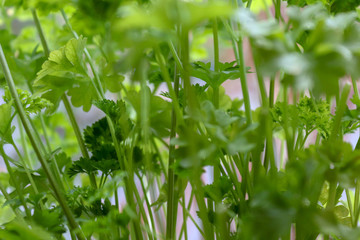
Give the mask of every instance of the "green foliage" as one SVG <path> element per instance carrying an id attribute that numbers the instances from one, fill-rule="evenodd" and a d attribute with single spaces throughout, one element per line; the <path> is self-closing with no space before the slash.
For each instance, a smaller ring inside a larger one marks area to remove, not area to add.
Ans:
<path id="1" fill-rule="evenodd" d="M 128 117 L 126 108 L 125 103 L 124 101 L 119 101 L 115 102 L 111 100 L 105 99 L 104 100 L 95 102 L 95 106 L 99 108 L 101 110 L 109 117 L 115 122 L 119 121 L 120 122 L 124 122 L 124 124 L 126 120 L 130 121 L 130 119 Z"/>
<path id="2" fill-rule="evenodd" d="M 193 67 L 192 76 L 193 76 L 200 79 L 204 81 L 211 86 L 215 88 L 219 87 L 219 86 L 227 80 L 232 79 L 230 80 L 238 79 L 240 76 L 239 67 L 240 66 L 236 65 L 234 67 L 235 61 L 228 63 L 220 63 L 219 69 L 219 73 L 213 70 L 211 70 L 211 63 L 204 63 L 199 61 L 194 63 L 193 62 Z"/>
<path id="3" fill-rule="evenodd" d="M 5 103 L 0 105 L 0 136 L 1 140 L 6 142 L 8 143 L 12 143 L 13 141 L 12 134 L 14 130 L 15 129 L 11 127 L 11 123 L 13 118 L 11 110 L 11 103 Z"/>
<path id="4" fill-rule="evenodd" d="M 96 198 L 93 200 L 91 199 L 96 192 L 92 188 L 88 187 L 75 187 L 71 191 L 67 193 L 67 198 L 70 207 L 77 217 L 79 217 L 83 214 L 84 215 L 105 216 L 107 215 L 110 209 L 111 204 L 107 198 L 106 197 L 105 203 L 103 203 Z"/>
<path id="5" fill-rule="evenodd" d="M 9 239 L 18 240 L 22 239 L 27 240 L 37 240 L 54 239 L 49 233 L 37 225 L 33 224 L 30 227 L 26 222 L 19 220 L 13 220 L 13 221 L 7 224 L 6 224 L 5 228 L 0 230 L 2 240 L 3 239 Z"/>
<path id="6" fill-rule="evenodd" d="M 58 50 L 55 50 L 51 52 L 48 60 L 44 62 L 41 70 L 37 73 L 37 77 L 33 85 L 38 88 L 38 91 L 43 92 L 42 97 L 47 99 L 54 104 L 55 109 L 52 111 L 55 111 L 60 101 L 63 94 L 68 90 L 68 94 L 71 98 L 72 104 L 77 107 L 82 106 L 84 111 L 88 111 L 90 110 L 93 99 L 96 99 L 96 92 L 87 73 L 83 59 L 84 50 L 86 42 L 86 38 L 81 37 L 78 39 L 72 39 L 68 41 L 66 45 Z"/>
<path id="7" fill-rule="evenodd" d="M 222 200 L 227 193 L 232 189 L 232 184 L 231 180 L 227 177 L 223 176 L 219 179 L 217 180 L 213 183 L 209 185 L 204 186 L 205 196 L 217 202 Z"/>
<path id="8" fill-rule="evenodd" d="M 55 234 L 59 236 L 60 236 L 67 231 L 66 230 L 63 225 L 63 215 L 60 208 L 47 209 L 43 210 L 38 208 L 35 208 L 35 210 L 33 216 L 32 216 L 35 222 L 40 226 L 41 226 L 48 231 Z"/>
<path id="9" fill-rule="evenodd" d="M 9 205 L 8 206 L 4 206 L 4 202 L 5 203 L 3 196 L 1 199 L 0 205 L 1 203 L 0 212 L 0 224 L 2 225 L 7 223 L 11 221 L 15 218 L 15 215 L 13 211 Z"/>
<path id="10" fill-rule="evenodd" d="M 36 114 L 40 113 L 42 109 L 50 109 L 53 105 L 46 99 L 42 98 L 38 96 L 32 95 L 28 91 L 19 89 L 17 89 L 17 93 L 20 99 L 26 114 Z M 3 98 L 6 103 L 10 103 L 13 102 L 12 99 L 10 92 L 8 88 L 5 89 L 5 94 Z"/>
<path id="11" fill-rule="evenodd" d="M 360 210 L 360 140 L 355 147 L 346 141 L 360 128 L 360 100 L 357 83 L 360 73 L 360 28 L 357 10 L 360 0 L 292 0 L 236 1 L 231 4 L 223 1 L 111 0 L 7 0 L 2 2 L 0 29 L 1 56 L 0 89 L 4 103 L 0 104 L 0 161 L 5 161 L 6 169 L 0 173 L 0 239 L 63 239 L 69 236 L 73 239 L 193 239 L 196 234 L 189 230 L 192 222 L 203 239 L 326 239 L 356 240 L 360 238 L 359 222 Z M 351 98 L 353 105 L 347 104 L 350 92 L 355 94 Z M 344 78 L 351 78 L 352 90 Z M 94 112 L 101 115 L 93 118 Z"/>
<path id="12" fill-rule="evenodd" d="M 332 126 L 332 121 L 333 115 L 331 114 L 329 104 L 325 101 L 321 99 L 317 100 L 305 96 L 299 100 L 296 106 L 292 105 L 286 105 L 286 111 L 285 106 L 282 102 L 277 102 L 272 110 L 272 114 L 274 122 L 278 123 L 284 128 L 285 115 L 284 111 L 288 112 L 286 114 L 287 120 L 290 124 L 301 131 L 305 131 L 306 135 L 308 135 L 316 129 L 325 139 L 329 137 Z"/>
<path id="13" fill-rule="evenodd" d="M 74 162 L 68 172 L 71 177 L 79 173 L 85 173 L 90 174 L 98 170 L 107 175 L 120 168 L 110 131 L 106 118 L 102 118 L 91 126 L 88 126 L 84 131 L 84 138 L 86 146 L 92 154 L 91 158 L 82 157 L 78 160 Z M 123 137 L 120 131 L 117 131 L 116 134 L 118 141 L 122 141 Z"/>
<path id="14" fill-rule="evenodd" d="M 171 124 L 171 105 L 160 97 L 152 94 L 150 94 L 149 104 L 149 121 L 151 132 L 156 135 L 160 137 L 164 137 L 169 136 L 169 131 Z M 135 91 L 129 91 L 127 95 L 127 99 L 130 103 L 134 109 L 137 115 L 137 122 L 141 124 L 142 114 L 142 108 L 141 100 L 139 97 L 139 92 Z M 150 93 L 150 89 L 146 89 L 147 92 Z"/>
<path id="15" fill-rule="evenodd" d="M 126 227 L 130 221 L 131 220 L 127 213 L 125 212 L 120 213 L 116 210 L 112 210 L 107 216 L 97 218 L 95 221 L 91 221 L 84 223 L 83 229 L 86 235 L 89 236 L 93 235 L 98 236 L 107 236 L 108 239 L 114 239 L 116 235 L 118 237 L 116 238 L 123 240 L 128 239 L 129 235 L 129 231 Z M 118 228 L 121 228 L 121 236 L 119 237 L 116 233 Z"/>
<path id="16" fill-rule="evenodd" d="M 44 15 L 48 15 L 51 12 L 56 12 L 60 10 L 72 1 L 70 0 L 48 0 L 50 1 L 44 0 L 31 0 L 27 1 L 23 1 L 23 7 L 26 8 L 33 8 L 38 10 L 40 14 Z"/>
<path id="17" fill-rule="evenodd" d="M 308 4 L 313 4 L 317 2 L 321 2 L 328 7 L 330 12 L 335 13 L 353 11 L 360 5 L 360 1 L 358 0 L 349 0 L 345 1 L 337 0 L 287 0 L 290 6 L 291 5 L 296 5 L 300 7 L 304 7 Z"/>

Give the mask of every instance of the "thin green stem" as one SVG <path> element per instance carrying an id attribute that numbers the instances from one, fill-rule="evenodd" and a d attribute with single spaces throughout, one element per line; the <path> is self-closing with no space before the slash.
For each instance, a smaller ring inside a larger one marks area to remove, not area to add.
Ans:
<path id="1" fill-rule="evenodd" d="M 139 208 L 140 212 L 141 216 L 142 215 L 145 226 L 147 226 L 147 229 L 150 230 L 150 226 L 145 210 L 143 205 L 142 202 L 140 195 L 138 191 L 133 191 L 135 196 L 135 198 L 138 203 Z M 148 232 L 148 235 L 149 239 L 152 239 L 152 235 L 157 233 L 155 231 L 154 233 Z M 135 184 L 132 181 L 132 187 L 136 188 Z M 144 193 L 144 197 L 146 198 L 145 194 L 147 193 Z"/>
<path id="2" fill-rule="evenodd" d="M 63 102 L 68 116 L 73 130 L 77 140 L 79 146 L 83 157 L 85 158 L 89 158 L 89 155 L 84 142 L 83 138 L 81 134 L 80 129 L 75 117 L 74 113 L 72 109 L 69 101 L 65 94 L 62 96 L 62 100 Z M 90 173 L 92 174 L 89 174 L 90 182 L 92 186 L 92 187 L 96 189 L 97 187 L 96 179 L 94 173 Z"/>
<path id="3" fill-rule="evenodd" d="M 347 83 L 344 87 L 339 100 L 336 111 L 335 116 L 333 127 L 330 137 L 330 140 L 334 140 L 340 136 L 338 135 L 342 133 L 338 131 L 342 130 L 341 129 L 341 123 L 342 117 L 346 109 L 347 105 L 346 103 L 347 103 L 348 96 L 350 92 L 350 85 L 348 84 Z"/>
<path id="4" fill-rule="evenodd" d="M 46 129 L 46 127 L 43 116 L 41 115 L 43 114 L 39 114 L 39 115 L 41 126 L 43 130 L 43 134 L 47 149 L 48 153 L 51 153 L 52 151 L 52 150 L 48 136 Z"/>
<path id="5" fill-rule="evenodd" d="M 153 235 L 154 239 L 157 239 L 156 232 L 156 227 L 152 211 L 151 205 L 147 196 L 147 192 L 144 183 L 143 179 L 138 173 L 137 175 L 140 181 L 144 197 L 148 211 L 151 224 Z"/>
<path id="6" fill-rule="evenodd" d="M 180 35 L 181 37 L 181 56 L 184 69 L 184 74 L 183 78 L 184 84 L 184 103 L 188 108 L 188 112 L 190 116 L 194 115 L 197 111 L 196 104 L 196 97 L 191 85 L 190 76 L 190 62 L 189 33 L 189 29 L 183 28 Z M 210 240 L 214 239 L 213 233 L 211 230 L 211 224 L 208 219 L 207 210 L 204 198 L 204 192 L 200 178 L 201 166 L 197 159 L 194 159 L 194 165 L 193 172 L 194 176 L 190 182 L 194 189 L 196 201 L 198 205 L 199 209 L 199 215 L 202 220 L 206 239 Z M 192 139 L 191 134 L 195 127 L 194 121 L 191 118 L 187 123 L 188 125 L 186 134 L 188 135 L 188 139 Z M 196 146 L 190 142 L 190 153 L 192 157 L 196 150 Z"/>
<path id="7" fill-rule="evenodd" d="M 10 195 L 7 193 L 5 188 L 0 181 L 0 191 L 4 197 L 5 199 L 5 200 L 9 202 L 11 199 Z M 13 211 L 18 219 L 22 219 L 23 221 L 23 217 L 19 209 L 15 208 L 11 203 L 10 206 Z"/>
<path id="8" fill-rule="evenodd" d="M 187 234 L 187 216 L 190 211 L 190 210 L 194 196 L 193 192 L 191 190 L 190 198 L 187 207 L 186 206 L 185 198 L 185 194 L 183 194 L 183 198 L 181 202 L 181 206 L 183 207 L 183 219 L 184 219 L 181 230 L 179 235 L 178 240 L 181 240 L 182 238 L 182 234 L 186 235 L 185 236 L 185 239 L 187 239 L 186 232 Z"/>
<path id="9" fill-rule="evenodd" d="M 11 180 L 15 187 L 15 189 L 22 205 L 24 207 L 27 218 L 30 219 L 31 217 L 31 213 L 28 207 L 27 206 L 24 196 L 23 190 L 16 179 L 14 175 L 13 171 L 11 167 L 7 156 L 5 152 L 4 151 L 2 143 L 1 142 L 0 151 L 0 155 L 2 156 Z"/>
<path id="10" fill-rule="evenodd" d="M 197 223 L 190 213 L 190 210 L 187 208 L 185 208 L 186 215 L 190 218 L 193 223 L 202 236 L 205 237 L 205 233 L 204 232 L 201 228 Z M 182 200 L 179 200 L 180 204 L 182 204 Z M 190 204 L 189 205 L 190 207 Z"/>
<path id="11" fill-rule="evenodd" d="M 179 105 L 178 96 L 179 82 L 179 78 L 177 75 L 178 66 L 176 64 L 175 73 L 175 78 L 174 87 L 172 87 L 171 80 L 168 71 L 166 67 L 165 59 L 158 48 L 156 48 L 155 50 L 156 56 L 156 58 L 159 64 L 162 74 L 163 77 L 167 85 L 173 103 L 172 105 L 175 116 L 180 122 L 177 124 L 183 124 L 181 111 Z"/>
<path id="12" fill-rule="evenodd" d="M 329 188 L 328 199 L 326 206 L 326 209 L 330 211 L 335 207 L 336 203 L 336 182 L 330 182 Z M 324 240 L 329 240 L 329 235 L 324 235 Z"/>
<path id="13" fill-rule="evenodd" d="M 104 92 L 100 79 L 100 78 L 96 70 L 89 52 L 88 51 L 86 47 L 85 46 L 84 51 L 85 55 L 88 63 L 93 74 L 95 79 L 95 82 L 92 81 L 92 82 L 95 87 L 96 92 L 100 99 L 103 99 L 105 95 Z M 62 9 L 61 8 L 61 13 L 66 25 L 69 29 L 73 36 L 77 39 L 79 39 L 79 38 L 78 34 L 74 31 L 72 27 L 64 10 Z"/>
<path id="14" fill-rule="evenodd" d="M 191 69 L 190 66 L 190 60 L 189 39 L 189 30 L 184 28 L 183 28 L 180 35 L 181 37 L 181 56 L 184 69 L 184 74 L 182 80 L 183 80 L 184 88 L 184 98 L 185 100 L 183 104 L 184 104 L 184 110 L 186 105 L 187 106 L 189 110 L 189 114 L 192 115 L 196 112 L 196 97 L 191 85 L 190 74 Z"/>
<path id="15" fill-rule="evenodd" d="M 262 103 L 263 106 L 266 107 L 268 106 L 268 100 L 265 87 L 264 79 L 259 69 L 259 58 L 257 52 L 256 54 L 256 49 L 254 46 L 253 40 L 250 40 L 252 52 L 257 77 Z"/>
<path id="16" fill-rule="evenodd" d="M 6 81 L 13 99 L 15 103 L 15 107 L 20 117 L 22 123 L 37 157 L 41 164 L 45 174 L 48 179 L 50 184 L 59 203 L 63 210 L 65 215 L 69 222 L 70 227 L 74 230 L 80 228 L 76 221 L 70 209 L 67 204 L 64 196 L 55 180 L 55 178 L 52 173 L 45 158 L 42 155 L 39 147 L 36 143 L 35 138 L 33 134 L 30 129 L 30 125 L 27 118 L 21 102 L 17 93 L 15 85 L 12 77 L 1 45 L 0 46 L 0 61 L 2 66 Z M 80 239 L 84 239 L 84 235 L 77 231 L 77 237 Z"/>
<path id="17" fill-rule="evenodd" d="M 23 166 L 27 176 L 35 193 L 38 194 L 38 189 L 34 180 L 30 172 L 28 167 L 25 162 L 22 156 L 21 155 L 21 154 L 15 143 L 13 144 L 12 144 L 15 150 L 19 157 L 20 161 Z"/>
<path id="18" fill-rule="evenodd" d="M 39 132 L 38 132 L 36 127 L 34 123 L 31 119 L 29 115 L 26 115 L 26 117 L 28 120 L 29 126 L 31 127 L 31 131 L 32 131 L 34 135 L 34 139 L 39 147 L 39 149 L 43 155 L 51 154 L 52 153 L 48 152 L 47 151 L 44 144 L 42 140 Z"/>
<path id="19" fill-rule="evenodd" d="M 88 158 L 89 158 L 88 152 L 87 151 L 77 122 L 70 104 L 65 94 L 63 94 L 62 99 L 63 102 L 68 116 L 74 132 L 83 157 Z M 45 56 L 47 59 L 49 56 L 50 52 L 41 24 L 39 20 L 35 9 L 32 9 L 32 13 L 36 28 L 39 36 L 44 50 Z M 91 186 L 96 189 L 97 187 L 96 181 L 94 173 L 90 173 L 92 174 L 89 174 Z M 44 136 L 46 135 L 45 128 L 44 129 Z M 48 143 L 48 147 L 50 148 L 51 153 L 51 149 Z M 43 121 L 42 119 L 42 123 L 43 125 Z"/>
<path id="20" fill-rule="evenodd" d="M 248 89 L 247 85 L 246 70 L 244 57 L 243 46 L 243 40 L 244 39 L 240 38 L 237 43 L 238 53 L 238 57 L 237 62 L 239 66 L 240 70 L 240 80 L 243 96 L 245 108 L 245 113 L 247 121 L 247 123 L 249 126 L 252 122 L 252 115 L 251 111 L 250 98 Z"/>
<path id="21" fill-rule="evenodd" d="M 213 39 L 214 57 L 214 68 L 215 72 L 219 72 L 220 68 L 219 51 L 219 44 L 218 27 L 218 23 L 217 19 L 214 19 L 212 22 L 213 35 Z M 220 88 L 217 87 L 213 88 L 213 101 L 215 108 L 218 108 L 219 106 L 219 89 Z"/>
<path id="22" fill-rule="evenodd" d="M 236 59 L 240 69 L 240 80 L 245 108 L 245 113 L 247 121 L 247 123 L 249 126 L 252 122 L 252 117 L 250 101 L 249 90 L 248 92 L 246 73 L 246 69 L 244 57 L 243 42 L 243 38 L 239 37 L 237 41 L 237 57 Z M 249 0 L 246 7 L 250 8 L 252 2 L 253 1 Z M 234 3 L 238 6 L 239 2 L 237 1 Z M 240 27 L 238 23 L 238 27 L 240 30 Z M 243 2 L 241 1 L 240 1 L 241 4 Z"/>
<path id="23" fill-rule="evenodd" d="M 360 99 L 359 92 L 357 85 L 357 82 L 355 78 L 353 77 L 351 77 L 353 89 L 356 99 Z"/>
<path id="24" fill-rule="evenodd" d="M 174 172 L 173 167 L 175 160 L 173 156 L 175 149 L 175 145 L 171 144 L 169 147 L 168 172 L 167 177 L 168 187 L 167 196 L 168 200 L 167 209 L 166 234 L 166 239 L 171 240 L 169 239 L 174 239 L 176 227 L 174 222 L 175 216 L 175 191 L 174 187 L 175 183 L 175 176 Z M 176 134 L 177 119 L 181 118 L 180 112 L 179 105 L 177 101 L 179 89 L 179 78 L 177 75 L 177 71 L 178 67 L 175 65 L 175 76 L 174 90 L 171 90 L 172 88 L 171 84 L 168 83 L 169 90 L 173 96 L 172 98 L 176 100 L 172 104 L 171 126 L 170 133 L 170 141 L 175 138 Z M 163 75 L 168 79 L 168 74 L 166 70 L 166 73 L 164 67 L 164 63 L 160 58 L 160 65 L 163 70 Z M 168 82 L 170 80 L 165 80 Z"/>
<path id="25" fill-rule="evenodd" d="M 272 0 L 274 1 L 275 9 L 275 20 L 276 18 L 279 22 L 282 21 L 281 10 L 281 0 Z"/>
<path id="26" fill-rule="evenodd" d="M 269 96 L 269 107 L 272 108 L 274 104 L 274 100 L 275 88 L 275 77 L 271 77 L 270 80 Z"/>
<path id="27" fill-rule="evenodd" d="M 331 210 L 335 207 L 336 203 L 336 183 L 334 182 L 330 182 L 329 188 L 328 199 L 326 206 L 326 209 Z"/>
<path id="28" fill-rule="evenodd" d="M 120 166 L 121 169 L 125 169 L 129 176 L 128 176 L 124 178 L 125 188 L 125 193 L 127 201 L 127 202 L 131 208 L 135 211 L 136 211 L 135 202 L 133 196 L 134 192 L 136 195 L 137 188 L 132 185 L 134 177 L 134 172 L 133 174 L 132 166 L 129 166 L 123 157 L 124 156 L 125 158 L 125 154 L 120 146 L 120 145 L 116 137 L 114 124 L 113 123 L 111 119 L 107 115 L 107 123 L 108 123 L 111 134 L 112 140 L 113 141 L 116 153 Z M 135 234 L 136 239 L 142 240 L 143 238 L 139 221 L 133 221 L 132 225 L 134 229 L 133 233 Z"/>
<path id="29" fill-rule="evenodd" d="M 18 116 L 18 126 L 20 134 L 20 138 L 22 149 L 24 153 L 25 160 L 30 169 L 34 168 L 33 167 L 32 164 L 30 160 L 30 156 L 28 151 L 27 146 L 24 130 L 23 126 L 20 123 L 20 119 Z"/>
<path id="30" fill-rule="evenodd" d="M 176 65 L 178 68 L 181 74 L 183 75 L 184 71 L 183 65 L 177 52 L 175 47 L 172 42 L 169 42 L 168 44 L 171 52 L 175 60 L 176 64 Z"/>
<path id="31" fill-rule="evenodd" d="M 288 95 L 287 86 L 285 85 L 283 85 L 283 99 L 284 117 L 284 129 L 286 141 L 288 157 L 289 160 L 292 160 L 294 148 L 294 135 L 289 125 L 289 118 L 290 116 L 288 114 Z"/>
<path id="32" fill-rule="evenodd" d="M 188 240 L 187 222 L 187 215 L 185 203 L 186 198 L 185 193 L 185 191 L 182 197 L 182 202 L 181 204 L 182 208 L 183 220 L 183 224 L 182 228 L 184 232 L 184 236 L 185 240 Z M 191 206 L 191 200 L 189 205 Z"/>
<path id="33" fill-rule="evenodd" d="M 41 26 L 38 16 L 35 9 L 31 9 L 31 10 L 35 25 L 37 29 L 39 37 L 40 37 L 41 43 L 43 47 L 44 52 L 46 57 L 48 57 L 50 54 L 49 48 L 42 29 Z"/>
<path id="34" fill-rule="evenodd" d="M 354 205 L 354 222 L 355 226 L 357 226 L 359 218 L 360 212 L 360 184 L 359 180 L 356 180 L 355 192 L 354 196 L 355 194 Z"/>
<path id="35" fill-rule="evenodd" d="M 246 7 L 250 9 L 252 2 L 252 0 L 248 0 L 247 5 Z"/>
<path id="36" fill-rule="evenodd" d="M 137 191 L 137 189 L 131 186 L 131 179 L 133 182 L 133 172 L 129 166 L 123 158 L 124 154 L 122 154 L 122 150 L 118 141 L 116 137 L 114 124 L 111 119 L 107 115 L 107 121 L 111 134 L 112 140 L 114 144 L 117 157 L 121 168 L 127 170 L 125 171 L 129 173 L 130 177 L 125 177 L 124 181 L 125 185 L 125 192 L 128 204 L 136 212 L 135 204 L 133 196 L 133 193 Z M 99 99 L 104 99 L 104 91 L 98 74 L 95 69 L 91 56 L 86 47 L 85 46 L 84 51 L 85 55 L 88 62 L 93 75 L 95 77 L 95 81 L 91 78 L 92 83 L 95 87 L 96 93 Z M 142 236 L 141 229 L 139 221 L 133 222 L 134 231 L 130 231 L 135 234 L 136 238 L 140 240 L 143 239 L 143 234 Z M 71 25 L 64 10 L 62 8 L 61 13 L 66 25 L 77 40 L 79 37 L 77 33 L 73 30 Z"/>
<path id="37" fill-rule="evenodd" d="M 353 208 L 352 204 L 351 197 L 349 189 L 345 189 L 346 197 L 349 210 L 351 220 L 351 224 L 354 229 L 356 227 L 354 221 L 354 215 Z"/>
<path id="38" fill-rule="evenodd" d="M 273 131 L 272 133 L 273 125 L 272 120 L 270 116 L 270 112 L 268 111 L 266 111 L 265 119 L 266 129 L 266 152 L 267 152 L 270 159 L 270 172 L 273 174 L 275 174 L 277 170 L 277 168 L 275 158 L 274 148 L 273 143 Z"/>

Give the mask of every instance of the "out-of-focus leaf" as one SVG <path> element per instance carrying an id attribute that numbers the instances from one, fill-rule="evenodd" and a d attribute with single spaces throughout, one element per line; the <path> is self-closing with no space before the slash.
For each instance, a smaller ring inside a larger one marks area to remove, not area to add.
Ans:
<path id="1" fill-rule="evenodd" d="M 5 103 L 1 105 L 0 106 L 0 138 L 4 141 L 8 143 L 12 143 L 13 141 L 12 134 L 14 129 L 11 127 L 11 123 L 13 118 L 11 111 L 11 103 Z"/>

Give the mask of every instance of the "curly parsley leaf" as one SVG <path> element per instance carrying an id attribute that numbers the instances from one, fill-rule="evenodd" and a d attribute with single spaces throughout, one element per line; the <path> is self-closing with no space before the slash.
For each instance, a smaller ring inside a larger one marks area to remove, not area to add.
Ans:
<path id="1" fill-rule="evenodd" d="M 29 92 L 28 91 L 17 88 L 17 93 L 25 111 L 28 115 L 34 113 L 32 114 L 37 114 L 41 112 L 42 109 L 47 109 L 47 111 L 53 107 L 52 103 L 46 99 L 35 95 L 33 95 Z M 11 103 L 12 99 L 11 94 L 8 88 L 5 88 L 5 93 L 3 97 L 4 101 L 7 103 Z"/>
<path id="2" fill-rule="evenodd" d="M 295 105 L 288 104 L 286 108 L 287 113 L 286 117 L 289 125 L 305 131 L 308 136 L 312 131 L 317 130 L 324 138 L 328 138 L 331 132 L 333 115 L 331 113 L 329 104 L 324 100 L 320 99 L 316 100 L 305 96 L 299 100 L 299 102 Z M 277 102 L 271 112 L 272 118 L 273 116 L 273 121 L 279 123 L 282 127 L 284 124 L 284 116 L 285 110 L 283 102 Z"/>
<path id="3" fill-rule="evenodd" d="M 225 194 L 226 194 L 232 189 L 233 185 L 233 184 L 229 177 L 225 176 L 221 176 L 221 177 L 211 184 L 204 186 L 205 196 L 206 197 L 218 202 L 224 199 Z"/>
<path id="4" fill-rule="evenodd" d="M 106 118 L 105 117 L 89 126 L 84 129 L 84 138 L 87 149 L 88 148 L 92 155 L 90 158 L 81 158 L 77 161 L 75 161 L 67 173 L 71 176 L 81 173 L 89 174 L 94 172 L 98 170 L 107 175 L 115 171 L 120 169 L 120 164 L 119 164 L 116 152 L 112 138 L 109 126 Z M 123 141 L 125 137 L 121 128 L 121 125 L 116 124 L 115 131 L 116 136 L 119 142 Z M 102 102 L 103 106 L 107 104 Z M 106 102 L 109 104 L 112 104 L 110 102 Z"/>
<path id="5" fill-rule="evenodd" d="M 81 217 L 82 213 L 86 213 L 87 215 L 91 214 L 95 216 L 104 216 L 110 211 L 111 204 L 106 197 L 104 203 L 98 200 L 102 199 L 97 197 L 94 200 L 94 196 L 96 196 L 97 192 L 94 188 L 88 187 L 75 187 L 66 194 L 66 196 L 69 206 L 76 215 L 76 216 Z"/>
<path id="6" fill-rule="evenodd" d="M 74 176 L 80 173 L 85 173 L 90 174 L 95 171 L 95 168 L 93 167 L 91 162 L 90 159 L 84 158 L 82 157 L 78 160 L 73 162 L 72 166 L 69 168 L 68 172 L 67 172 L 70 177 Z"/>
<path id="7" fill-rule="evenodd" d="M 298 115 L 301 122 L 301 126 L 304 127 L 306 132 L 311 132 L 316 129 L 324 136 L 327 138 L 330 134 L 331 129 L 332 125 L 332 116 L 329 105 L 326 101 L 321 99 L 317 100 L 307 97 L 305 97 L 300 99 L 297 105 Z"/>
<path id="8" fill-rule="evenodd" d="M 125 102 L 121 100 L 119 100 L 116 102 L 115 102 L 112 100 L 106 99 L 102 99 L 104 100 L 96 101 L 94 102 L 95 106 L 99 108 L 101 110 L 108 116 L 113 120 L 115 121 L 121 117 L 121 115 L 127 114 L 126 113 L 126 109 Z"/>
<path id="9" fill-rule="evenodd" d="M 67 231 L 66 230 L 63 223 L 63 217 L 64 217 L 60 207 L 55 207 L 57 208 L 48 209 L 44 209 L 36 208 L 35 207 L 33 217 L 34 221 L 48 231 L 59 236 L 60 236 Z"/>

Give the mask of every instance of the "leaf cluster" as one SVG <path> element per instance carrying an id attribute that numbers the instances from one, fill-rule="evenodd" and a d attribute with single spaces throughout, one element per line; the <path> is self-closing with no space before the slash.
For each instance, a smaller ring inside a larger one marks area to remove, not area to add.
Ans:
<path id="1" fill-rule="evenodd" d="M 48 100 L 38 96 L 34 95 L 33 95 L 28 91 L 17 88 L 17 93 L 25 111 L 27 115 L 32 114 L 37 114 L 41 112 L 41 110 L 46 109 L 48 112 L 53 106 L 53 104 L 49 101 Z M 3 97 L 3 99 L 5 102 L 10 104 L 13 103 L 12 99 L 11 94 L 8 88 L 5 88 L 5 93 Z"/>
<path id="2" fill-rule="evenodd" d="M 271 112 L 272 117 L 274 122 L 284 127 L 285 121 L 288 121 L 290 126 L 300 131 L 304 131 L 308 135 L 316 129 L 324 138 L 328 138 L 330 134 L 332 127 L 333 116 L 331 113 L 329 104 L 325 100 L 319 99 L 317 100 L 306 96 L 302 97 L 296 105 L 286 104 L 286 105 L 282 102 L 277 102 Z"/>

